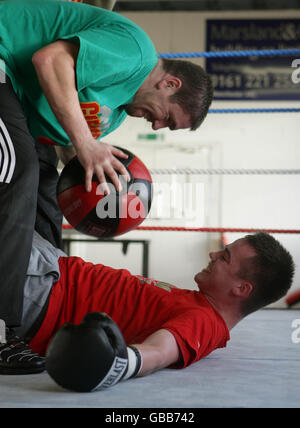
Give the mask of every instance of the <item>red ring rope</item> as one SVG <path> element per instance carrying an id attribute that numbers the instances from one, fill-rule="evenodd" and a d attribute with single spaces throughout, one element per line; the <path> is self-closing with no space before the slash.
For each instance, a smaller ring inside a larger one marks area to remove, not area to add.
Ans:
<path id="1" fill-rule="evenodd" d="M 175 227 L 163 227 L 146 226 L 144 227 L 139 227 L 135 230 L 146 231 L 165 231 L 188 232 L 218 232 L 223 233 L 227 232 L 232 233 L 253 233 L 261 231 L 269 233 L 280 234 L 300 234 L 300 230 L 294 229 L 263 229 L 259 228 L 255 229 L 251 228 L 199 228 Z M 63 230 L 71 230 L 74 228 L 69 225 L 63 225 Z"/>

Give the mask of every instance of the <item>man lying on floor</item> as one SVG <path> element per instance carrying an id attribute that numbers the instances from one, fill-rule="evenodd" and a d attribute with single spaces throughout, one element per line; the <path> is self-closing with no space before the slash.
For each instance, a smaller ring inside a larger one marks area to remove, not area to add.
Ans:
<path id="1" fill-rule="evenodd" d="M 49 348 L 49 372 L 55 376 L 58 369 L 64 372 L 58 375 L 58 382 L 71 389 L 88 390 L 113 384 L 117 381 L 138 375 L 142 376 L 163 368 L 184 368 L 206 356 L 216 349 L 224 347 L 229 339 L 229 331 L 247 315 L 283 297 L 291 286 L 294 273 L 293 259 L 286 249 L 273 237 L 265 233 L 250 234 L 230 244 L 220 251 L 209 253 L 210 261 L 207 267 L 193 277 L 199 290 L 182 289 L 164 282 L 133 275 L 126 270 L 88 263 L 77 257 L 68 257 L 35 233 L 25 289 L 23 318 L 21 336 L 30 337 L 30 348 L 44 356 L 52 339 L 59 329 L 67 323 L 77 324 L 62 328 Z M 4 366 L 8 357 L 18 365 L 17 348 L 7 348 L 0 344 L 0 365 Z M 78 372 L 83 379 L 78 389 L 76 385 Z M 70 379 L 60 381 L 59 376 L 68 377 L 68 370 Z M 99 369 L 102 378 L 97 379 Z M 65 367 L 56 368 L 57 363 Z M 84 367 L 86 360 L 89 367 Z"/>

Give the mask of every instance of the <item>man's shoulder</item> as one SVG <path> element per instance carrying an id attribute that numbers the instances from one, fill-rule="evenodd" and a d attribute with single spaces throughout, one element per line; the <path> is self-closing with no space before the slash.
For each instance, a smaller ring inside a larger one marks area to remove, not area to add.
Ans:
<path id="1" fill-rule="evenodd" d="M 157 53 L 154 45 L 153 42 L 147 33 L 141 28 L 137 25 L 134 24 L 134 26 L 129 26 L 128 30 L 134 38 L 138 44 L 141 50 L 145 57 L 149 57 L 149 55 L 151 55 L 156 58 L 157 57 Z"/>
<path id="2" fill-rule="evenodd" d="M 149 35 L 137 24 L 133 21 L 121 15 L 112 12 L 108 20 L 107 25 L 113 25 L 118 26 L 130 34 L 130 36 L 134 39 L 141 49 L 148 57 L 150 52 L 154 55 L 157 55 L 155 47 Z"/>

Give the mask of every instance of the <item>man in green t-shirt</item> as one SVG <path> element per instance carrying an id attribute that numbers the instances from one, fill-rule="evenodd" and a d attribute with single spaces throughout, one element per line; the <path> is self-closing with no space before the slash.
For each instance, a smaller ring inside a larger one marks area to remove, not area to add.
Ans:
<path id="1" fill-rule="evenodd" d="M 118 158 L 127 157 L 123 152 L 107 144 L 98 141 L 119 127 L 128 115 L 144 118 L 151 122 L 154 130 L 166 127 L 171 129 L 198 128 L 206 116 L 212 97 L 211 80 L 201 68 L 189 62 L 159 60 L 151 40 L 136 24 L 117 14 L 87 5 L 43 0 L 5 2 L 0 4 L 0 88 L 0 215 L 2 222 L 0 232 L 1 257 L 0 262 L 0 317 L 8 327 L 18 326 L 21 321 L 25 277 L 30 254 L 35 223 L 39 176 L 39 168 L 35 140 L 42 144 L 55 144 L 65 147 L 73 146 L 78 157 L 86 171 L 86 189 L 90 192 L 92 177 L 95 173 L 106 192 L 110 192 L 104 174 L 110 178 L 118 190 L 120 186 L 117 172 L 128 178 L 128 173 Z M 5 361 L 0 357 L 0 373 L 23 373 L 38 372 L 44 369 L 44 361 L 9 331 L 7 345 L 19 349 L 15 357 Z"/>

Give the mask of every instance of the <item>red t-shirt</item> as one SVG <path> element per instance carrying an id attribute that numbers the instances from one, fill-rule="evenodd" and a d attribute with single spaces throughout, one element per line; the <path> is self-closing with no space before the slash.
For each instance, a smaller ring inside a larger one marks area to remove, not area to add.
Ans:
<path id="1" fill-rule="evenodd" d="M 230 338 L 228 329 L 223 319 L 207 300 L 201 292 L 197 291 L 181 289 L 166 283 L 133 275 L 125 269 L 117 270 L 100 264 L 96 265 L 88 263 L 77 257 L 61 257 L 59 263 L 61 276 L 59 281 L 54 284 L 51 293 L 47 313 L 40 329 L 29 345 L 38 354 L 44 355 L 51 339 L 59 328 L 68 322 L 79 324 L 89 312 L 106 312 L 116 323 L 122 332 L 127 344 L 136 344 L 141 343 L 149 336 L 160 329 L 167 329 L 173 334 L 181 351 L 182 359 L 174 368 L 183 368 L 210 354 L 215 349 L 225 347 L 227 342 Z"/>

